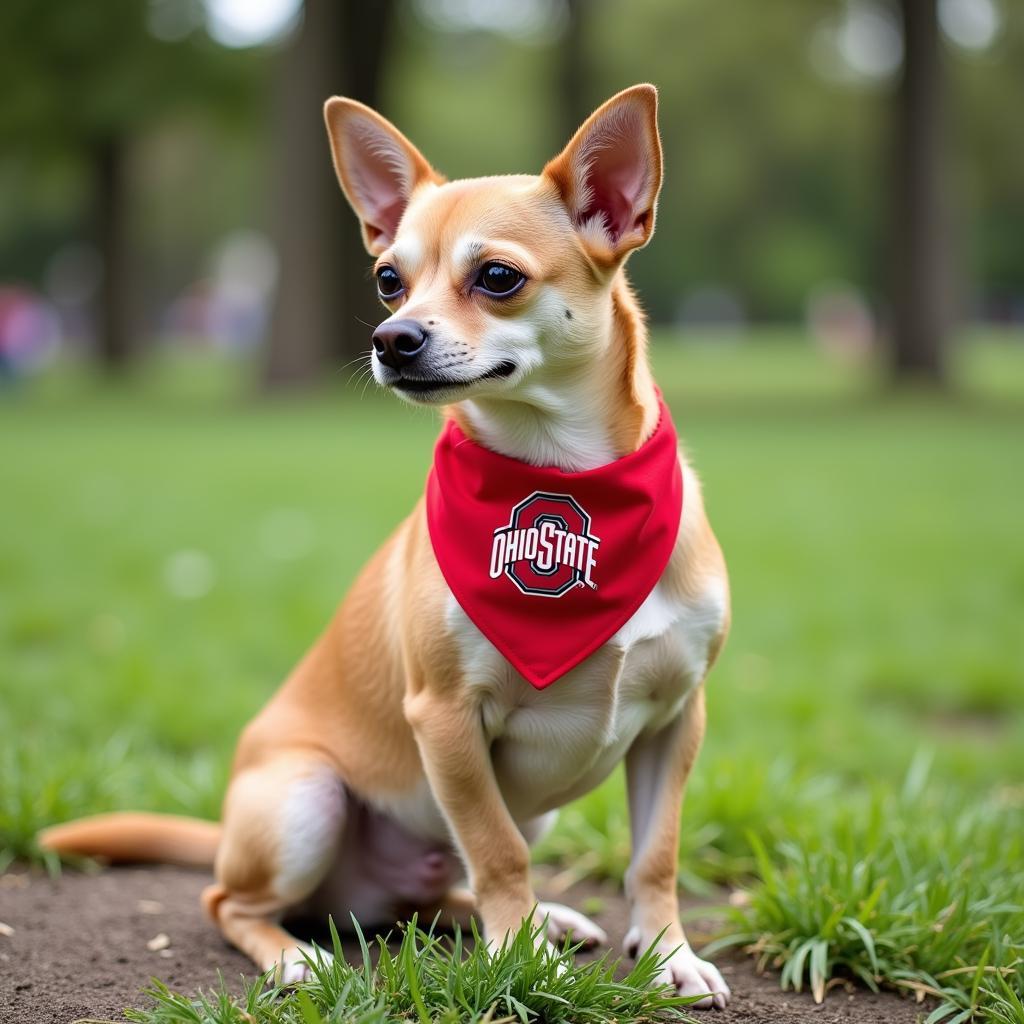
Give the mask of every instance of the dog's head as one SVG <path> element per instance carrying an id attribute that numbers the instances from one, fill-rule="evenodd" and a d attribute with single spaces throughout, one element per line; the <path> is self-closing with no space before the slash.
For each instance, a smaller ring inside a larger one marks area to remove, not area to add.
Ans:
<path id="1" fill-rule="evenodd" d="M 612 281 L 629 252 L 646 244 L 652 235 L 661 176 L 661 151 L 656 119 L 657 95 L 653 85 L 639 85 L 619 93 L 594 112 L 564 149 L 540 174 L 446 181 L 392 124 L 362 104 L 338 96 L 326 101 L 325 116 L 337 175 L 344 192 L 360 220 L 366 248 L 374 258 L 378 294 L 391 314 L 374 332 L 372 362 L 376 380 L 410 401 L 434 404 L 486 396 L 513 396 L 531 383 L 543 383 L 554 374 L 572 373 L 582 360 L 592 360 L 606 343 Z"/>

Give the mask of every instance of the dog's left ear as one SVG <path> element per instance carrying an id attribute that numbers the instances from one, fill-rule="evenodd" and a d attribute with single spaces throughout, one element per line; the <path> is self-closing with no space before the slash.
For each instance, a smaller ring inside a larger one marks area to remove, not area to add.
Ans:
<path id="1" fill-rule="evenodd" d="M 361 222 L 364 244 L 371 255 L 377 256 L 391 244 L 411 195 L 421 185 L 427 182 L 441 183 L 445 179 L 437 173 L 414 145 L 392 124 L 369 107 L 348 98 L 332 97 L 325 103 L 324 114 L 335 168 L 342 190 Z"/>
<path id="2" fill-rule="evenodd" d="M 626 89 L 608 100 L 589 117 L 559 156 L 549 162 L 542 173 L 556 186 L 587 249 L 594 261 L 609 267 L 616 265 L 632 250 L 646 245 L 653 233 L 656 203 L 662 180 L 662 154 L 657 125 L 657 89 L 648 83 Z"/>

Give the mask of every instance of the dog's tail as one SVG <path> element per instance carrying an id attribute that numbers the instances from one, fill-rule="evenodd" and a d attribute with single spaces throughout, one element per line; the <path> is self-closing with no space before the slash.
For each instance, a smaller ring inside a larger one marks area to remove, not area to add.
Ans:
<path id="1" fill-rule="evenodd" d="M 213 865 L 221 835 L 220 823 L 172 815 L 124 812 L 98 815 L 47 828 L 38 834 L 37 841 L 41 849 L 63 855 L 75 855 L 99 858 L 114 863 L 138 863 L 153 862 L 208 867 Z"/>

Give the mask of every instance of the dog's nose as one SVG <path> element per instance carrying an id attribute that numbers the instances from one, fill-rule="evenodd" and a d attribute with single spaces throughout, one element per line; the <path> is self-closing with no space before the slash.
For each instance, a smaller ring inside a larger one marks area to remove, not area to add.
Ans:
<path id="1" fill-rule="evenodd" d="M 379 326 L 372 336 L 373 348 L 379 360 L 386 365 L 397 370 L 411 362 L 424 348 L 427 342 L 427 331 L 417 322 L 410 319 L 402 319 L 394 321 L 387 321 Z"/>

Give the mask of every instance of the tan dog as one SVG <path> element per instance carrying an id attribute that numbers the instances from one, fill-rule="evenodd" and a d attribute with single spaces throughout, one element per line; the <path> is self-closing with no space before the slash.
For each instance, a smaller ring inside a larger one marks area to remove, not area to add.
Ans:
<path id="1" fill-rule="evenodd" d="M 303 947 L 279 925 L 285 915 L 302 910 L 381 923 L 418 910 L 422 919 L 478 917 L 488 938 L 499 941 L 533 912 L 548 919 L 548 935 L 604 942 L 600 928 L 565 906 L 537 903 L 531 883 L 529 844 L 548 827 L 557 808 L 594 788 L 625 758 L 634 852 L 626 880 L 632 923 L 624 944 L 632 954 L 656 941 L 667 958 L 662 977 L 684 994 L 708 994 L 702 1005 L 724 1005 L 730 993 L 720 974 L 687 946 L 678 913 L 676 873 L 680 806 L 705 727 L 704 679 L 724 641 L 730 617 L 724 560 L 705 516 L 697 478 L 683 460 L 686 499 L 676 545 L 664 575 L 640 609 L 606 644 L 547 690 L 528 686 L 467 618 L 442 578 L 428 537 L 422 500 L 364 569 L 328 628 L 240 739 L 221 826 L 155 815 L 108 815 L 50 829 L 40 839 L 46 849 L 111 857 L 216 863 L 216 879 L 202 901 L 227 938 L 265 970 L 277 965 L 285 981 L 304 976 Z M 379 291 L 391 314 L 374 334 L 373 371 L 379 384 L 419 404 L 445 404 L 466 434 L 486 447 L 526 462 L 577 471 L 600 466 L 638 448 L 655 428 L 658 412 L 643 320 L 622 270 L 625 258 L 651 238 L 662 171 L 654 87 L 640 84 L 613 97 L 594 113 L 542 174 L 446 182 L 396 128 L 367 107 L 342 97 L 327 101 L 325 113 L 337 174 L 375 260 Z M 471 893 L 453 887 L 467 872 Z"/>

